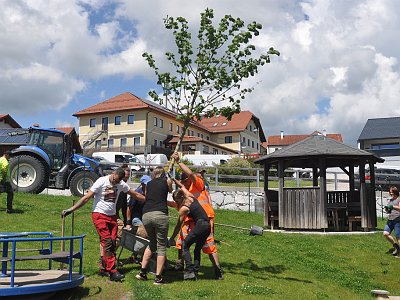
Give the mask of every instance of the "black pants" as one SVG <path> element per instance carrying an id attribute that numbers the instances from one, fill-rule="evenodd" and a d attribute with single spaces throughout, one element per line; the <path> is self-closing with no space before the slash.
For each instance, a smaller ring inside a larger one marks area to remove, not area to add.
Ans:
<path id="1" fill-rule="evenodd" d="M 209 221 L 199 220 L 195 225 L 193 229 L 189 232 L 182 244 L 183 257 L 185 261 L 186 269 L 184 269 L 188 272 L 194 272 L 199 270 L 201 257 L 201 250 L 207 239 L 211 231 L 211 229 Z M 190 252 L 190 246 L 195 243 L 194 256 L 194 263 L 192 262 L 192 258 Z"/>
<path id="2" fill-rule="evenodd" d="M 14 194 L 12 187 L 10 183 L 11 182 L 4 182 L 0 183 L 0 192 L 6 192 L 7 194 L 7 210 L 12 210 L 12 205 Z"/>

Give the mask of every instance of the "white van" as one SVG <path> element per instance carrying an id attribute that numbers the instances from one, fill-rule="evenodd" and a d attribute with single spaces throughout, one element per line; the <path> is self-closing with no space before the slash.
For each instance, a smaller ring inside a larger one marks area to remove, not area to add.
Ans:
<path id="1" fill-rule="evenodd" d="M 231 155 L 206 154 L 201 155 L 187 154 L 181 158 L 186 159 L 190 161 L 195 165 L 201 166 L 205 166 L 222 165 L 226 163 L 233 158 L 232 157 Z"/>
<path id="2" fill-rule="evenodd" d="M 92 157 L 100 161 L 106 161 L 108 162 L 121 164 L 125 163 L 129 164 L 131 170 L 137 171 L 141 169 L 140 162 L 138 158 L 134 155 L 130 153 L 120 152 L 93 152 Z"/>
<path id="3" fill-rule="evenodd" d="M 136 155 L 136 156 L 142 164 L 151 165 L 164 165 L 168 164 L 168 159 L 166 155 L 164 154 L 144 154 L 140 155 Z"/>

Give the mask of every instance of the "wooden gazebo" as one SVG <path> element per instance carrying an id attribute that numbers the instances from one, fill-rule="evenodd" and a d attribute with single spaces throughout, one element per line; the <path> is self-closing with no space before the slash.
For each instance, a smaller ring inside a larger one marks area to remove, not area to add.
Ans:
<path id="1" fill-rule="evenodd" d="M 366 151 L 351 147 L 323 135 L 313 135 L 303 140 L 258 159 L 254 162 L 264 165 L 264 189 L 265 193 L 264 210 L 264 226 L 273 225 L 276 219 L 280 228 L 287 229 L 310 229 L 319 230 L 328 228 L 328 218 L 338 221 L 338 213 L 349 221 L 349 230 L 352 230 L 352 221 L 361 221 L 361 227 L 365 230 L 376 228 L 377 221 L 376 210 L 374 164 L 385 160 Z M 312 174 L 313 186 L 306 188 L 285 188 L 284 170 L 290 168 L 308 168 L 313 170 Z M 349 176 L 349 190 L 343 191 L 327 191 L 326 169 L 333 167 L 339 167 Z M 268 190 L 268 173 L 272 166 L 276 166 L 279 183 L 279 190 Z M 355 189 L 354 170 L 355 166 L 359 166 L 359 190 Z M 370 171 L 370 184 L 366 186 L 365 177 L 365 168 L 368 164 Z"/>

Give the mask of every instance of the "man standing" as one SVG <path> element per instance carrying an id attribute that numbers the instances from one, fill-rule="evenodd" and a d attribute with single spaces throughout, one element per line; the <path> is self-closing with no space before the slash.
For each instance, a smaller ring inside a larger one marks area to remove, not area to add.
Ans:
<path id="1" fill-rule="evenodd" d="M 101 177 L 97 180 L 89 190 L 75 205 L 68 209 L 62 211 L 62 218 L 70 214 L 84 205 L 93 197 L 95 199 L 93 204 L 92 215 L 92 219 L 95 227 L 100 237 L 100 241 L 104 251 L 104 259 L 106 272 L 110 273 L 110 280 L 115 281 L 119 281 L 123 279 L 124 275 L 119 273 L 116 269 L 115 263 L 116 261 L 115 247 L 118 225 L 117 227 L 116 205 L 116 201 L 120 192 L 127 193 L 139 200 L 144 201 L 145 197 L 131 189 L 128 184 L 121 180 L 125 177 L 125 172 L 122 168 L 118 168 L 111 174 L 107 176 Z"/>
<path id="2" fill-rule="evenodd" d="M 394 256 L 400 256 L 400 248 L 399 244 L 400 240 L 400 203 L 399 192 L 396 187 L 390 187 L 389 192 L 392 197 L 389 201 L 388 205 L 384 207 L 388 215 L 388 219 L 387 223 L 384 228 L 384 235 L 387 240 L 393 245 L 393 248 L 389 250 Z M 391 233 L 394 229 L 394 231 L 396 237 L 396 241 L 391 235 Z"/>
<path id="3" fill-rule="evenodd" d="M 172 157 L 181 169 L 183 173 L 182 172 L 181 182 L 189 192 L 193 194 L 205 211 L 210 221 L 211 228 L 211 232 L 204 245 L 202 248 L 203 253 L 208 254 L 209 258 L 213 265 L 215 273 L 215 279 L 222 280 L 223 276 L 219 261 L 219 257 L 214 238 L 214 220 L 215 214 L 210 201 L 210 197 L 205 187 L 204 182 L 201 177 L 200 170 L 197 170 L 195 174 L 185 164 L 180 161 L 178 152 L 173 152 Z M 185 218 L 179 237 L 176 242 L 176 247 L 178 251 L 179 260 L 182 261 L 182 244 L 185 238 L 194 226 L 194 221 L 190 218 Z M 169 244 L 173 243 L 172 239 Z M 179 268 L 179 262 L 177 264 Z"/>
<path id="4" fill-rule="evenodd" d="M 10 174 L 9 165 L 9 161 L 11 152 L 9 151 L 5 151 L 3 155 L 0 159 L 0 192 L 6 192 L 7 194 L 7 208 L 6 212 L 8 213 L 12 213 L 15 211 L 12 209 L 13 195 L 14 197 L 13 189 L 11 185 Z"/>

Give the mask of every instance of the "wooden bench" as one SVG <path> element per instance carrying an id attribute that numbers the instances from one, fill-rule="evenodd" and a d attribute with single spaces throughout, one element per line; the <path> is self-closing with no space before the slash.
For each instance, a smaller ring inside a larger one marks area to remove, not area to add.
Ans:
<path id="1" fill-rule="evenodd" d="M 269 224 L 271 229 L 272 229 L 273 231 L 275 222 L 277 222 L 277 228 L 279 225 L 279 207 L 278 202 L 269 202 L 269 214 L 268 219 L 270 224 Z"/>
<path id="2" fill-rule="evenodd" d="M 348 203 L 347 204 L 347 209 L 348 217 L 349 231 L 353 231 L 353 223 L 360 222 L 361 224 L 361 207 L 359 202 L 350 202 Z"/>

